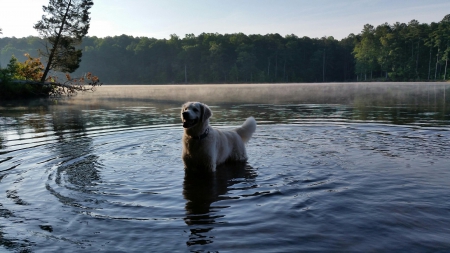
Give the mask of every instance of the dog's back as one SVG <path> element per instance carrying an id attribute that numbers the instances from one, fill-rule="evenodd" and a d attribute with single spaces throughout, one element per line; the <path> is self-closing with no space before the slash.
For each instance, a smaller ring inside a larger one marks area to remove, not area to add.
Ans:
<path id="1" fill-rule="evenodd" d="M 247 143 L 252 136 L 256 129 L 256 120 L 252 117 L 250 117 L 246 119 L 246 120 L 243 124 L 243 125 L 235 129 L 234 129 L 242 139 L 244 143 Z"/>

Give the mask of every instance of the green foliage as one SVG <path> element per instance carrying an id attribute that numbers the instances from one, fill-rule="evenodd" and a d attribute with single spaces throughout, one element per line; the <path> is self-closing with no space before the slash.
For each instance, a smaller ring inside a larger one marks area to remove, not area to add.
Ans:
<path id="1" fill-rule="evenodd" d="M 19 65 L 17 59 L 13 54 L 6 68 L 5 69 L 1 69 L 0 67 L 0 80 L 3 82 L 8 82 L 19 77 L 17 71 L 18 73 Z"/>
<path id="2" fill-rule="evenodd" d="M 440 23 L 422 24 L 415 20 L 410 21 L 408 24 L 398 22 L 391 25 L 386 23 L 378 26 L 374 29 L 372 25 L 365 25 L 360 35 L 358 35 L 353 53 L 356 61 L 356 65 L 355 70 L 360 80 L 372 80 L 389 79 L 395 81 L 436 80 L 446 79 L 447 71 L 447 63 L 450 50 L 450 15 L 447 15 Z"/>
<path id="3" fill-rule="evenodd" d="M 353 48 L 354 38 L 348 38 L 338 41 L 331 37 L 321 38 L 298 37 L 294 35 L 290 35 L 283 37 L 278 34 L 257 35 L 233 34 L 210 34 L 204 33 L 197 36 L 188 33 L 183 39 L 173 34 L 169 40 L 143 37 L 135 37 L 123 35 L 119 36 L 102 38 L 92 37 L 85 37 L 82 42 L 76 49 L 82 50 L 83 56 L 80 67 L 73 75 L 80 76 L 87 72 L 92 72 L 102 77 L 102 81 L 106 83 L 120 83 L 127 84 L 134 83 L 153 84 L 176 83 L 203 83 L 254 82 L 323 82 L 324 61 L 323 52 L 326 51 L 325 64 L 325 81 L 349 81 L 355 79 L 354 68 L 354 60 L 351 54 Z M 13 54 L 21 56 L 26 52 L 35 51 L 39 47 L 41 39 L 33 37 L 19 39 L 7 38 L 0 38 L 0 51 L 3 59 Z M 27 58 L 18 58 L 21 62 Z"/>
<path id="4" fill-rule="evenodd" d="M 51 82 L 40 82 L 44 69 L 44 67 L 39 58 L 33 58 L 28 54 L 24 54 L 27 59 L 23 63 L 18 61 L 16 57 L 12 56 L 5 69 L 0 69 L 0 99 L 22 99 L 26 98 L 70 96 L 77 94 L 77 92 L 92 91 L 98 86 L 102 85 L 98 77 L 88 73 L 78 78 L 73 78 L 68 74 L 65 75 L 66 80 L 62 82 L 57 81 L 59 78 L 55 76 L 49 78 Z"/>
<path id="5" fill-rule="evenodd" d="M 23 63 L 18 61 L 16 57 L 13 55 L 10 60 L 6 68 L 4 69 L 0 69 L 0 79 L 5 81 L 18 80 L 26 80 L 39 81 L 42 75 L 42 72 L 44 68 L 39 58 L 33 58 L 28 54 L 24 54 L 27 59 Z"/>
<path id="6" fill-rule="evenodd" d="M 83 50 L 83 60 L 75 74 L 80 75 L 88 70 L 100 75 L 105 83 L 119 83 L 128 84 L 133 83 L 154 84 L 177 83 L 250 83 L 263 82 L 323 82 L 324 61 L 323 52 L 327 52 L 325 60 L 325 81 L 348 81 L 355 78 L 353 67 L 354 61 L 351 55 L 353 48 L 353 40 L 347 40 L 342 43 L 331 37 L 313 39 L 306 37 L 301 38 L 291 35 L 283 37 L 278 34 L 259 35 L 203 33 L 197 36 L 188 33 L 183 39 L 173 34 L 169 40 L 164 39 L 160 40 L 152 38 L 128 36 L 124 35 L 104 38 L 90 37 L 84 38 L 81 46 Z M 320 52 L 320 56 L 316 60 L 314 52 Z"/>
<path id="7" fill-rule="evenodd" d="M 48 96 L 49 92 L 51 92 L 52 88 L 48 86 L 37 85 L 33 85 L 25 82 L 21 83 L 15 81 L 20 80 L 34 80 L 33 77 L 37 79 L 40 77 L 38 73 L 44 66 L 37 64 L 41 62 L 37 59 L 34 59 L 28 56 L 29 58 L 25 63 L 18 62 L 17 58 L 13 56 L 5 69 L 0 69 L 0 98 L 3 99 L 26 98 L 30 98 L 43 97 Z"/>
<path id="8" fill-rule="evenodd" d="M 5 67 L 8 63 L 12 55 L 15 55 L 20 63 L 24 61 L 28 58 L 24 55 L 29 52 L 31 57 L 38 57 L 38 50 L 42 50 L 45 48 L 43 47 L 44 41 L 38 37 L 28 36 L 30 37 L 22 38 L 8 37 L 0 38 L 0 66 Z"/>
<path id="9" fill-rule="evenodd" d="M 82 49 L 76 49 L 75 45 L 80 44 L 73 39 L 69 37 L 61 37 L 58 43 L 56 43 L 55 38 L 51 37 L 53 38 L 49 38 L 50 43 L 56 47 L 56 52 L 53 57 L 50 69 L 61 72 L 66 73 L 64 72 L 72 73 L 78 68 L 81 61 L 82 53 Z M 45 52 L 43 55 L 46 56 Z"/>

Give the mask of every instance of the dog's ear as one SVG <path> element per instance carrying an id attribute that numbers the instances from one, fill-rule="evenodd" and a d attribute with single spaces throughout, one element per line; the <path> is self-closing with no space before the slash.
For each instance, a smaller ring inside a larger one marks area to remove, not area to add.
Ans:
<path id="1" fill-rule="evenodd" d="M 212 112 L 208 106 L 202 103 L 200 104 L 201 112 L 201 121 L 203 122 L 210 118 L 212 116 Z"/>

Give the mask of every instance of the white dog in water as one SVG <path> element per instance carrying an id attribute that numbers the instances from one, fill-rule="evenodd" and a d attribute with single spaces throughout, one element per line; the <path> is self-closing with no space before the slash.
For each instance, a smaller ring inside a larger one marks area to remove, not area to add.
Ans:
<path id="1" fill-rule="evenodd" d="M 250 117 L 246 119 L 242 126 L 232 130 L 224 131 L 213 129 L 209 124 L 209 119 L 212 115 L 210 108 L 205 104 L 198 102 L 187 102 L 182 106 L 181 113 L 181 118 L 183 122 L 184 132 L 182 140 L 183 145 L 182 158 L 186 169 L 191 170 L 206 170 L 212 172 L 216 171 L 216 166 L 227 161 L 247 161 L 247 156 L 245 148 L 245 143 L 249 140 L 256 129 L 256 122 L 254 118 Z"/>

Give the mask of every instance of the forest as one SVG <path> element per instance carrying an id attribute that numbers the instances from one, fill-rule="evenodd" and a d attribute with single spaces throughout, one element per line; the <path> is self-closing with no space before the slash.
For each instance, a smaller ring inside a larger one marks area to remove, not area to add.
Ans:
<path id="1" fill-rule="evenodd" d="M 375 27 L 369 24 L 365 25 L 359 34 L 352 34 L 340 40 L 325 36 L 320 38 L 299 37 L 293 34 L 284 36 L 278 34 L 248 35 L 241 33 L 228 34 L 204 33 L 197 35 L 187 34 L 182 38 L 175 34 L 170 35 L 170 39 L 159 39 L 144 37 L 136 37 L 125 35 L 101 38 L 93 36 L 84 38 L 78 46 L 83 51 L 80 66 L 71 76 L 75 76 L 90 72 L 98 76 L 104 84 L 150 84 L 191 83 L 246 83 L 313 82 L 376 81 L 427 81 L 446 80 L 450 77 L 447 70 L 450 51 L 450 13 L 437 23 L 420 23 L 414 19 L 407 24 L 398 22 L 393 24 L 384 23 Z M 41 38 L 32 36 L 24 38 L 0 38 L 0 67 L 6 66 L 13 55 L 20 61 L 25 61 L 27 52 L 31 57 L 39 57 L 38 50 L 43 48 Z"/>

